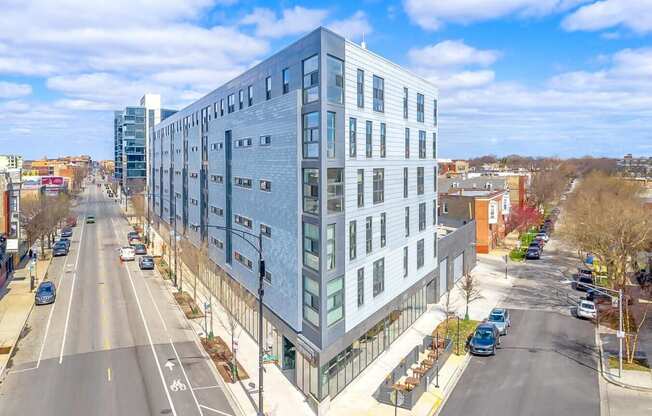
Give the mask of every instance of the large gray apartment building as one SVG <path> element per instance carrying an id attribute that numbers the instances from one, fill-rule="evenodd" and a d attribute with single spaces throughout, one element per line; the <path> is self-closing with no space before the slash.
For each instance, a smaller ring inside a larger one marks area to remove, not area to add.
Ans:
<path id="1" fill-rule="evenodd" d="M 437 269 L 437 89 L 427 81 L 364 48 L 321 27 L 155 126 L 150 142 L 150 203 L 160 230 L 174 228 L 198 246 L 207 241 L 209 257 L 221 270 L 210 287 L 224 306 L 234 312 L 251 337 L 258 338 L 256 296 L 258 285 L 257 252 L 234 234 L 208 226 L 224 226 L 262 234 L 266 265 L 264 331 L 265 346 L 286 374 L 320 411 L 425 311 L 426 304 L 438 298 Z"/>

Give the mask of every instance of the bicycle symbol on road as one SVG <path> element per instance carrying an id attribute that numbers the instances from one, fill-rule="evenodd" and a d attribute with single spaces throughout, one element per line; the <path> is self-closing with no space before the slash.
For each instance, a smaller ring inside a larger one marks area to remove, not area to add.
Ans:
<path id="1" fill-rule="evenodd" d="M 170 390 L 174 392 L 183 391 L 184 391 L 188 388 L 187 387 L 180 379 L 175 379 L 171 385 L 170 386 Z"/>

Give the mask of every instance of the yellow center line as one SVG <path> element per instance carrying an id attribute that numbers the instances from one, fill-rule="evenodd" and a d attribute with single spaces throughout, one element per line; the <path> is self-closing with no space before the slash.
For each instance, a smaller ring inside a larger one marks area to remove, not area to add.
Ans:
<path id="1" fill-rule="evenodd" d="M 107 376 L 109 383 L 111 380 L 112 372 L 110 367 L 108 368 L 107 369 Z"/>

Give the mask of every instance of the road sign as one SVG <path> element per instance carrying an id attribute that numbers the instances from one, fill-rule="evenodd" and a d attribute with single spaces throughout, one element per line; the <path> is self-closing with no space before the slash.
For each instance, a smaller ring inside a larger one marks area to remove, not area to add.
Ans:
<path id="1" fill-rule="evenodd" d="M 175 379 L 171 385 L 170 386 L 170 390 L 174 392 L 183 391 L 184 391 L 188 388 L 187 387 L 180 379 Z"/>
<path id="2" fill-rule="evenodd" d="M 623 331 L 618 331 L 616 332 L 617 338 L 625 338 L 625 332 Z"/>
<path id="3" fill-rule="evenodd" d="M 175 365 L 172 361 L 167 361 L 165 365 L 166 369 L 167 367 L 169 371 L 173 371 L 173 369 Z"/>
<path id="4" fill-rule="evenodd" d="M 612 307 L 618 307 L 618 298 L 612 297 L 611 299 Z"/>

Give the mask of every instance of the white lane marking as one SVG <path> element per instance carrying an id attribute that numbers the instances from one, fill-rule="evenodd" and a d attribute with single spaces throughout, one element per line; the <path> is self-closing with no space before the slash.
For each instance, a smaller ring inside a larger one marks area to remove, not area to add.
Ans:
<path id="1" fill-rule="evenodd" d="M 174 353 L 183 375 L 186 381 L 188 386 L 190 387 L 190 391 L 195 402 L 198 410 L 201 416 L 203 416 L 203 412 L 198 401 L 186 372 L 184 368 L 183 364 L 175 347 L 171 337 L 169 341 Z"/>
<path id="2" fill-rule="evenodd" d="M 12 370 L 8 372 L 11 374 L 16 374 L 25 372 L 35 370 L 39 367 L 29 367 L 31 368 L 27 368 L 18 370 Z"/>
<path id="3" fill-rule="evenodd" d="M 144 273 L 139 269 L 142 278 L 147 290 L 149 296 L 152 303 L 153 304 L 165 331 L 168 335 L 169 337 L 168 329 L 164 319 L 163 318 L 159 308 L 156 303 L 148 283 L 147 279 L 144 278 Z"/>
<path id="4" fill-rule="evenodd" d="M 234 416 L 232 415 L 224 412 L 204 405 L 199 405 L 203 408 L 221 415 L 226 416 Z"/>
<path id="5" fill-rule="evenodd" d="M 154 346 L 149 327 L 145 318 L 141 303 L 137 293 L 131 273 L 128 267 L 125 267 L 128 275 L 142 321 L 144 326 L 151 350 L 155 360 L 161 381 L 173 415 L 178 416 L 169 392 L 159 359 Z M 116 225 L 112 217 L 111 221 L 113 225 L 113 230 L 119 241 L 116 229 Z"/>
<path id="6" fill-rule="evenodd" d="M 70 295 L 66 317 L 63 336 L 61 346 L 59 360 L 59 364 L 62 364 L 63 356 L 69 321 L 72 302 L 74 295 L 74 291 L 77 274 L 77 269 L 80 255 L 82 247 L 83 238 L 85 226 L 85 221 L 83 222 L 81 231 L 79 243 L 77 248 L 78 250 L 76 260 L 74 266 L 75 273 L 74 271 L 73 277 Z"/>
<path id="7" fill-rule="evenodd" d="M 215 385 L 211 386 L 197 387 L 193 388 L 194 391 L 205 390 L 209 389 L 213 389 L 218 388 L 216 389 L 221 389 L 221 386 L 217 385 Z"/>

